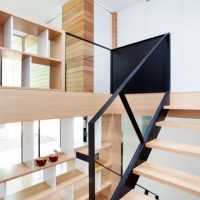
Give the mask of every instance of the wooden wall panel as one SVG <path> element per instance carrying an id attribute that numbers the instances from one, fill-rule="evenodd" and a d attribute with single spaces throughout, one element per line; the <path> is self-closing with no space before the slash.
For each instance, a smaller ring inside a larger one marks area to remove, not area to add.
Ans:
<path id="1" fill-rule="evenodd" d="M 4 31 L 3 25 L 2 27 L 0 24 L 0 46 L 3 47 L 4 45 L 4 33 L 3 35 Z"/>
<path id="2" fill-rule="evenodd" d="M 93 45 L 84 41 L 75 38 L 70 36 L 66 36 L 66 85 L 67 91 L 74 92 L 93 92 Z M 63 29 L 68 32 L 93 42 L 94 32 L 94 0 L 71 0 L 63 6 Z"/>
<path id="3" fill-rule="evenodd" d="M 118 39 L 117 41 L 118 36 L 117 31 L 117 13 L 115 12 L 113 13 L 112 14 L 112 45 L 113 49 L 116 48 L 117 48 L 118 44 Z"/>

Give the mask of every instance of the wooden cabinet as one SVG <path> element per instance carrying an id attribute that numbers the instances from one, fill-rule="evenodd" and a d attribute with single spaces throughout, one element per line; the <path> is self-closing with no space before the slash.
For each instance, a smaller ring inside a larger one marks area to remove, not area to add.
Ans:
<path id="1" fill-rule="evenodd" d="M 20 86 L 30 88 L 35 87 L 31 85 L 33 80 L 32 67 L 37 64 L 38 68 L 46 68 L 48 72 L 48 77 L 46 77 L 48 82 L 48 89 L 55 89 L 65 91 L 65 49 L 65 34 L 63 30 L 58 30 L 49 26 L 45 24 L 40 24 L 31 20 L 10 13 L 6 11 L 0 10 L 0 57 L 4 59 L 9 59 L 16 60 L 20 61 L 21 65 L 21 82 Z M 22 47 L 22 51 L 16 50 L 13 40 L 15 35 L 19 35 L 23 38 Z M 27 37 L 32 38 L 32 41 L 34 41 L 35 49 L 24 48 L 28 46 L 25 44 L 26 40 L 25 39 Z M 2 65 L 2 69 L 7 67 Z M 3 87 L 7 85 L 2 84 Z M 3 72 L 1 76 L 4 76 Z"/>

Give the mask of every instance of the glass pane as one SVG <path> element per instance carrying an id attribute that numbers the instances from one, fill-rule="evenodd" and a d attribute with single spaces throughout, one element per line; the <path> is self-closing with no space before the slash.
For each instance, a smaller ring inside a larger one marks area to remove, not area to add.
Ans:
<path id="1" fill-rule="evenodd" d="M 83 143 L 83 117 L 75 117 L 74 120 L 74 148 L 75 148 L 85 145 L 85 143 Z"/>
<path id="2" fill-rule="evenodd" d="M 41 120 L 40 123 L 40 156 L 47 156 L 47 155 L 55 153 L 55 151 L 60 151 L 60 119 L 53 119 L 49 120 Z"/>
<path id="3" fill-rule="evenodd" d="M 123 173 L 124 173 L 134 154 L 139 144 L 139 141 L 135 131 L 131 122 L 127 114 L 124 114 L 122 117 L 122 122 L 121 120 L 122 126 L 122 139 L 123 149 L 122 153 L 123 171 L 122 169 Z M 138 123 L 141 122 L 141 117 L 136 117 L 136 119 Z"/>
<path id="4" fill-rule="evenodd" d="M 37 37 L 36 37 L 32 35 L 26 35 L 25 39 L 24 40 L 24 51 L 29 53 L 36 54 L 37 54 Z"/>
<path id="5" fill-rule="evenodd" d="M 23 49 L 23 37 L 17 35 L 13 35 L 13 36 L 12 40 L 13 38 L 12 43 L 12 48 L 18 50 L 18 51 L 22 51 Z"/>
<path id="6" fill-rule="evenodd" d="M 50 67 L 45 65 L 32 64 L 31 69 L 31 87 L 36 88 L 48 88 L 46 89 L 50 88 Z"/>
<path id="7" fill-rule="evenodd" d="M 4 124 L 0 124 L 0 168 L 7 166 L 10 166 L 14 164 L 21 163 L 21 123 L 8 123 Z"/>
<path id="8" fill-rule="evenodd" d="M 102 47 L 95 45 L 67 34 L 66 35 L 66 85 L 67 91 L 78 92 L 83 92 L 106 93 L 110 93 L 110 71 L 111 55 L 111 51 Z M 102 77 L 105 79 L 102 81 Z"/>
<path id="9" fill-rule="evenodd" d="M 13 35 L 12 42 L 12 48 L 16 50 L 22 51 L 23 49 L 23 37 L 15 35 Z"/>
<path id="10" fill-rule="evenodd" d="M 30 187 L 39 183 L 43 181 L 43 171 L 40 170 L 40 171 L 33 173 L 30 174 L 19 178 L 17 178 L 7 182 L 6 185 L 6 191 L 7 195 L 9 195 L 13 194 L 17 192 L 19 192 L 24 189 Z"/>
<path id="11" fill-rule="evenodd" d="M 34 131 L 34 158 L 38 158 L 39 156 L 38 146 L 39 138 L 39 121 L 34 121 L 34 127 L 33 125 Z"/>
<path id="12" fill-rule="evenodd" d="M 106 93 L 110 94 L 110 71 L 111 55 L 110 51 L 101 47 L 95 46 L 94 47 L 94 93 L 101 93 L 105 94 Z M 102 82 L 102 78 L 103 76 L 103 80 Z"/>
<path id="13" fill-rule="evenodd" d="M 115 190 L 121 179 L 121 178 L 118 174 L 114 173 L 111 171 L 105 168 L 100 165 L 96 164 L 95 184 L 95 192 L 97 193 L 96 198 L 98 200 L 104 199 L 105 200 L 110 200 Z"/>
<path id="14" fill-rule="evenodd" d="M 10 86 L 21 87 L 21 61 L 17 60 L 10 59 L 6 58 L 2 58 L 2 86 Z"/>

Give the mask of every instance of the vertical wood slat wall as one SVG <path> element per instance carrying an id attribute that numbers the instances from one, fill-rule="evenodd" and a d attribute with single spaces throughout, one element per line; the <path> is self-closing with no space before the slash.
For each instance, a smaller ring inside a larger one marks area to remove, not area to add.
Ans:
<path id="1" fill-rule="evenodd" d="M 93 92 L 93 45 L 70 36 L 66 36 L 66 87 L 67 91 L 74 92 Z M 71 0 L 63 6 L 63 29 L 68 32 L 93 42 L 94 32 L 94 0 Z"/>

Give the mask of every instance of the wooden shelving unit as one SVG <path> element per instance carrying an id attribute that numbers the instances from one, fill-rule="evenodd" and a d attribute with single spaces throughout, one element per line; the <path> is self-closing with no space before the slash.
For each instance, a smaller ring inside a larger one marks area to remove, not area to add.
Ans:
<path id="1" fill-rule="evenodd" d="M 27 188 L 4 198 L 6 200 L 14 200 L 19 199 L 24 200 L 22 199 L 31 200 L 36 200 L 42 199 L 59 191 L 84 179 L 88 179 L 88 175 L 76 169 L 73 170 L 68 172 L 67 172 L 56 177 L 56 187 L 54 188 L 51 187 L 45 182 L 40 183 Z M 87 184 L 75 191 L 74 198 L 78 200 L 81 200 L 88 199 L 88 184 Z M 97 188 L 96 193 L 97 194 L 103 190 L 111 186 L 111 182 L 109 181 L 102 181 L 101 186 L 100 188 Z M 27 170 L 26 174 L 35 172 L 33 171 L 36 170 L 41 170 L 45 168 L 43 167 L 39 168 L 39 166 L 32 170 L 30 170 L 30 167 L 28 172 L 27 167 L 24 169 Z M 108 161 L 99 160 L 98 162 L 107 167 L 111 166 L 111 163 L 107 162 Z M 95 172 L 97 173 L 104 169 L 104 167 L 97 165 L 96 166 Z M 64 154 L 62 159 L 55 164 L 58 164 L 65 160 L 66 162 L 66 159 L 64 159 Z M 20 167 L 22 172 L 22 166 L 19 166 L 19 169 Z M 49 167 L 52 165 L 48 165 L 45 167 Z M 58 197 L 58 199 L 61 198 L 62 200 L 62 197 Z"/>
<path id="2" fill-rule="evenodd" d="M 41 65 L 41 67 L 45 66 L 49 67 L 50 74 L 49 81 L 49 89 L 59 89 L 63 91 L 65 90 L 65 34 L 63 30 L 59 30 L 51 27 L 45 24 L 38 23 L 26 18 L 16 15 L 4 10 L 0 9 L 0 57 L 4 58 L 8 58 L 13 60 L 17 60 L 21 61 L 21 68 L 22 72 L 21 83 L 21 87 L 31 87 L 31 72 L 32 64 L 36 64 Z M 37 38 L 37 54 L 27 53 L 26 50 L 20 51 L 13 49 L 13 36 L 16 31 L 24 34 L 22 35 L 31 35 Z"/>
<path id="3" fill-rule="evenodd" d="M 10 92 L 15 91 L 15 95 L 17 100 L 22 99 L 23 107 L 30 108 L 34 111 L 26 112 L 22 109 L 23 118 L 19 118 L 19 110 L 15 115 L 10 103 L 8 109 L 12 111 L 12 119 L 6 118 L 9 111 L 2 115 L 6 123 L 10 120 L 11 122 L 20 121 L 23 123 L 23 134 L 22 138 L 23 152 L 22 157 L 23 163 L 19 164 L 3 169 L 0 168 L 0 199 L 9 200 L 17 199 L 26 200 L 48 199 L 54 195 L 56 200 L 62 200 L 67 198 L 60 194 L 69 189 L 70 194 L 74 195 L 76 199 L 88 199 L 88 184 L 76 190 L 75 186 L 78 182 L 88 180 L 87 168 L 78 170 L 75 165 L 73 156 L 67 154 L 74 154 L 73 141 L 73 123 L 74 109 L 72 109 L 72 115 L 68 118 L 64 115 L 60 115 L 59 109 L 55 109 L 55 112 L 50 111 L 55 104 L 64 105 L 74 102 L 74 94 L 70 94 L 63 100 L 64 104 L 60 101 L 65 93 L 56 91 L 65 91 L 65 32 L 51 27 L 45 24 L 38 23 L 25 17 L 20 16 L 0 8 L 0 58 L 10 59 L 17 61 L 21 64 L 21 83 L 20 87 L 4 85 L 0 85 L 1 92 L 9 92 L 5 96 Z M 34 134 L 32 128 L 35 119 L 46 119 L 53 118 L 53 116 L 61 118 L 61 134 L 62 138 L 61 145 L 61 151 L 66 153 L 60 154 L 58 161 L 54 163 L 47 161 L 46 165 L 42 167 L 36 166 L 34 160 L 34 148 L 35 144 L 33 138 Z M 111 179 L 105 181 L 101 179 L 101 172 L 103 175 L 105 170 L 110 172 L 107 168 L 111 168 L 113 163 L 109 161 L 110 152 L 112 154 L 112 145 L 108 143 L 104 143 L 98 142 L 99 147 L 94 152 L 107 155 L 106 160 L 96 160 L 102 165 L 96 164 L 95 172 L 98 178 L 98 186 L 96 190 L 97 194 L 111 186 Z M 43 170 L 43 178 L 40 183 L 29 187 L 13 194 L 8 195 L 6 189 L 6 185 L 8 181 L 39 171 Z M 32 67 L 39 64 L 38 68 L 48 67 L 49 73 L 49 88 L 38 88 L 32 86 Z M 17 33 L 32 38 L 36 44 L 33 51 L 30 47 L 23 47 L 22 51 L 16 50 L 13 44 L 14 34 Z M 61 164 L 67 162 L 67 172 L 56 177 L 56 165 Z M 86 146 L 75 150 L 88 155 L 88 146 Z M 34 106 L 41 111 L 40 117 L 34 115 L 35 111 Z M 38 93 L 38 100 L 31 105 L 29 104 L 32 100 L 36 100 L 34 92 Z M 78 108 L 78 115 L 85 116 L 85 111 L 83 112 Z M 38 106 L 37 102 L 45 101 L 45 105 Z M 83 100 L 85 94 L 82 94 L 81 100 Z M 24 100 L 29 96 L 31 100 Z M 47 100 L 42 99 L 43 94 Z M 66 113 L 71 113 L 68 108 Z M 49 112 L 49 117 L 44 114 Z M 51 100 L 53 100 L 53 104 L 50 105 Z M 26 89 L 29 94 L 26 96 Z M 3 102 L 4 108 L 5 111 L 5 102 Z M 63 113 L 63 106 L 60 111 Z M 55 96 L 59 96 L 57 101 Z M 28 106 L 25 105 L 28 101 Z M 7 66 L 2 65 L 3 68 Z M 105 100 L 108 99 L 106 95 Z M 42 109 L 47 108 L 45 111 Z M 39 90 L 39 92 L 33 90 Z M 100 101 L 98 100 L 95 104 Z"/>
<path id="4" fill-rule="evenodd" d="M 29 167 L 30 166 L 25 163 L 20 163 L 22 164 L 13 165 L 12 167 L 4 168 L 6 169 L 2 168 L 0 170 L 0 183 L 2 183 L 16 178 L 30 174 L 36 172 L 40 170 L 43 170 L 63 163 L 74 159 L 74 157 L 69 155 L 63 154 L 65 153 L 60 153 L 59 156 L 59 158 L 57 162 L 51 162 L 47 160 L 47 162 L 45 166 L 38 166 L 35 164 L 34 163 L 33 168 Z M 29 161 L 32 162 L 34 161 Z"/>
<path id="5" fill-rule="evenodd" d="M 10 195 L 5 198 L 5 200 L 14 200 L 19 199 L 24 200 L 22 199 L 31 200 L 38 200 L 55 193 L 56 192 L 65 188 L 68 186 L 73 184 L 87 177 L 87 175 L 78 170 L 75 170 L 68 172 L 57 177 L 56 178 L 56 188 L 54 189 L 47 184 L 48 183 L 43 182 L 20 191 L 14 194 Z"/>

